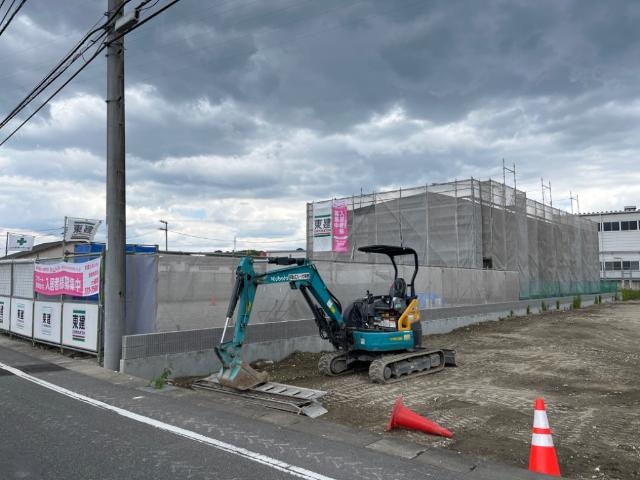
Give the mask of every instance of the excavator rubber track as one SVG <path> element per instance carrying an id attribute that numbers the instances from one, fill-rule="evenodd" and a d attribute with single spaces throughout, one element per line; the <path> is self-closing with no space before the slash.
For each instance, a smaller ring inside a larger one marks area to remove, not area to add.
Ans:
<path id="1" fill-rule="evenodd" d="M 321 357 L 318 363 L 318 368 L 320 373 L 327 376 L 337 376 L 351 371 L 347 363 L 347 353 L 342 351 L 326 353 L 321 356 Z"/>
<path id="2" fill-rule="evenodd" d="M 389 355 L 384 355 L 379 358 L 372 361 L 369 368 L 369 377 L 372 382 L 382 384 L 394 383 L 407 379 L 434 373 L 441 371 L 446 366 L 455 366 L 455 351 L 447 349 L 421 349 L 415 351 Z"/>

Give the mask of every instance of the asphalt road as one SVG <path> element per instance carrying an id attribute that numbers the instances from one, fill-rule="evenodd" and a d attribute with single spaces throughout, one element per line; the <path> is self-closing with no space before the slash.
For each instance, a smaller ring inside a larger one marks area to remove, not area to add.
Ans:
<path id="1" fill-rule="evenodd" d="M 24 378 L 0 367 L 0 472 L 3 479 L 202 479 L 280 479 L 297 478 L 320 479 L 392 479 L 407 480 L 431 478 L 443 479 L 470 478 L 460 473 L 374 451 L 349 441 L 340 441 L 338 433 L 322 435 L 291 429 L 235 414 L 234 410 L 241 403 L 218 405 L 215 401 L 187 392 L 176 395 L 156 394 L 123 382 L 119 384 L 45 362 L 41 359 L 0 346 L 0 363 L 27 373 L 32 378 Z M 51 389 L 60 387 L 95 400 L 115 409 L 102 408 Z M 49 382 L 50 386 L 38 385 L 33 379 Z M 191 439 L 179 432 L 193 433 Z"/>

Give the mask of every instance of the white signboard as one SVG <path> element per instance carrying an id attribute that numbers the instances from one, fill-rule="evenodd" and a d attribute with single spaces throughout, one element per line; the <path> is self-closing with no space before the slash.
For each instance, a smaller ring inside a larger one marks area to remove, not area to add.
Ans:
<path id="1" fill-rule="evenodd" d="M 61 304 L 56 302 L 52 302 L 36 301 L 34 305 L 34 338 L 47 342 L 59 344 L 61 340 L 60 329 L 61 323 Z"/>
<path id="2" fill-rule="evenodd" d="M 62 317 L 63 325 L 62 332 L 62 343 L 67 346 L 97 352 L 98 348 L 98 306 L 94 304 L 74 303 L 64 303 Z"/>
<path id="3" fill-rule="evenodd" d="M 101 223 L 100 220 L 66 217 L 65 234 L 65 241 L 70 242 L 76 241 L 81 242 L 92 242 Z"/>
<path id="4" fill-rule="evenodd" d="M 32 250 L 34 242 L 34 236 L 10 233 L 9 232 L 7 240 L 7 251 L 13 251 L 17 250 L 20 251 L 28 251 Z"/>
<path id="5" fill-rule="evenodd" d="M 316 252 L 332 251 L 332 201 L 317 202 L 313 204 L 313 251 Z"/>
<path id="6" fill-rule="evenodd" d="M 11 320 L 10 331 L 16 334 L 28 337 L 32 337 L 33 329 L 33 301 L 17 298 L 13 298 L 11 304 Z"/>
<path id="7" fill-rule="evenodd" d="M 10 320 L 10 301 L 11 301 L 10 297 L 0 297 L 0 329 L 9 330 Z"/>

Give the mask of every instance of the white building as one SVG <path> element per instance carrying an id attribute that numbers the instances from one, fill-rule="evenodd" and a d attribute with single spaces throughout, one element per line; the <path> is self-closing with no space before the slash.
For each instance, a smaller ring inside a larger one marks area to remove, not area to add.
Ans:
<path id="1" fill-rule="evenodd" d="M 601 280 L 618 280 L 625 286 L 636 288 L 640 287 L 640 211 L 634 206 L 628 206 L 622 211 L 598 212 L 581 214 L 582 217 L 592 220 L 598 224 L 600 269 Z"/>

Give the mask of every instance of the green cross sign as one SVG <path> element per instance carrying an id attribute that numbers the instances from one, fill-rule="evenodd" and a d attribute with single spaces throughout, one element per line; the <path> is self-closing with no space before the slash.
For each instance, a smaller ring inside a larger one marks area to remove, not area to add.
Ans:
<path id="1" fill-rule="evenodd" d="M 25 237 L 20 237 L 16 242 L 21 248 L 24 244 L 29 243 L 23 238 Z"/>

